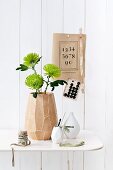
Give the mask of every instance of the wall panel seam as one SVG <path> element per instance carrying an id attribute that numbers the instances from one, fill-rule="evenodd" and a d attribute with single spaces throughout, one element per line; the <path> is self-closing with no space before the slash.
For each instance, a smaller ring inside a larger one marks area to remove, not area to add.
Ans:
<path id="1" fill-rule="evenodd" d="M 42 0 L 41 1 L 41 48 L 40 46 L 41 50 L 41 54 L 40 54 L 42 57 L 42 35 L 43 37 L 42 32 L 42 18 L 43 20 L 42 13 L 43 11 L 42 2 L 43 4 Z M 41 61 L 41 76 L 42 74 L 42 59 Z"/>
<path id="2" fill-rule="evenodd" d="M 85 97 L 86 95 L 85 95 L 85 83 L 87 82 L 84 80 L 84 117 L 83 118 L 84 120 L 83 120 L 83 129 L 85 129 L 85 112 L 86 112 L 86 105 L 85 104 L 86 104 L 86 97 Z M 84 34 L 86 32 L 86 0 L 84 0 Z M 83 161 L 83 170 L 85 170 L 85 155 L 83 151 L 83 160 L 82 161 Z M 86 39 L 86 42 L 87 42 L 87 39 Z M 86 65 L 85 66 L 86 67 Z M 87 38 L 87 37 L 86 37 Z M 87 44 L 87 43 L 86 43 Z M 86 57 L 86 56 L 85 56 Z M 86 61 L 86 60 L 85 60 Z M 85 75 L 84 75 L 85 76 Z M 85 78 L 84 78 L 85 79 Z"/>
<path id="3" fill-rule="evenodd" d="M 21 43 L 20 45 L 21 39 L 20 41 L 21 37 L 21 0 L 19 0 L 19 65 L 20 63 L 20 59 L 21 55 L 20 57 L 21 53 L 20 55 L 21 47 Z M 19 73 L 19 121 L 18 126 L 20 126 L 18 128 L 20 129 L 21 122 L 20 121 L 21 120 L 20 117 L 21 116 L 20 109 L 20 70 Z M 18 163 L 19 169 L 20 170 L 21 170 L 21 157 L 20 153 L 18 153 L 18 157 L 19 165 Z"/>
<path id="4" fill-rule="evenodd" d="M 63 34 L 64 32 L 64 0 L 63 1 L 63 10 L 62 15 L 63 13 L 62 17 L 63 25 L 62 23 L 63 27 L 62 30 L 63 28 Z"/>
<path id="5" fill-rule="evenodd" d="M 19 0 L 19 65 L 20 63 L 20 55 L 21 47 L 20 40 L 21 36 L 20 38 L 21 32 L 21 0 Z M 19 124 L 18 122 L 19 126 L 18 124 L 19 127 L 18 127 L 20 130 L 20 123 L 21 125 L 20 120 L 20 114 L 21 116 L 20 111 L 20 70 L 19 73 Z"/>
<path id="6" fill-rule="evenodd" d="M 107 81 L 105 83 L 105 110 L 106 108 L 105 113 L 105 129 L 107 133 Z M 107 13 L 108 7 L 107 6 L 108 0 L 104 1 L 106 2 L 105 17 L 105 25 L 106 29 L 105 27 L 105 32 L 106 34 L 107 32 Z M 107 153 L 106 146 L 104 146 L 104 170 L 108 169 L 106 167 L 106 155 Z M 105 75 L 105 80 L 107 80 L 107 74 L 106 72 Z M 105 38 L 107 38 L 107 34 L 105 36 Z M 106 42 L 106 41 L 105 40 L 105 42 Z M 105 43 L 105 45 L 106 45 L 106 44 Z M 106 50 L 106 49 L 105 48 L 105 50 Z M 105 52 L 106 54 L 106 51 Z M 105 60 L 106 60 L 106 59 L 105 58 Z"/>

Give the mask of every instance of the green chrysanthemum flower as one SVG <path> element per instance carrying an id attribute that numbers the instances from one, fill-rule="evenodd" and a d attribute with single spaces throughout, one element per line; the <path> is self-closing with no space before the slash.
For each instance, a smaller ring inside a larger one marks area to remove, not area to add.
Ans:
<path id="1" fill-rule="evenodd" d="M 28 55 L 24 57 L 24 63 L 23 64 L 28 67 L 34 67 L 40 60 L 39 54 L 35 53 L 29 53 Z"/>
<path id="2" fill-rule="evenodd" d="M 45 72 L 46 75 L 50 77 L 55 78 L 60 77 L 61 73 L 61 72 L 60 68 L 53 64 L 48 64 L 43 67 L 43 68 Z"/>
<path id="3" fill-rule="evenodd" d="M 37 74 L 32 74 L 28 76 L 25 81 L 25 84 L 32 89 L 34 89 L 39 90 L 43 85 L 43 77 L 41 75 Z"/>

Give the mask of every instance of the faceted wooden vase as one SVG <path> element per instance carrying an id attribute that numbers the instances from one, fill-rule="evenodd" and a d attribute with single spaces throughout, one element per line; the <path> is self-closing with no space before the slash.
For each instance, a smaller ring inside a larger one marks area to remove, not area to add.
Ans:
<path id="1" fill-rule="evenodd" d="M 53 93 L 49 93 L 45 94 L 39 94 L 38 93 L 37 98 L 34 98 L 32 94 L 29 95 L 28 104 L 26 114 L 25 123 L 25 127 L 28 133 L 28 135 L 31 139 L 36 140 L 48 140 L 50 139 L 53 127 L 57 124 L 57 114 L 55 100 Z"/>

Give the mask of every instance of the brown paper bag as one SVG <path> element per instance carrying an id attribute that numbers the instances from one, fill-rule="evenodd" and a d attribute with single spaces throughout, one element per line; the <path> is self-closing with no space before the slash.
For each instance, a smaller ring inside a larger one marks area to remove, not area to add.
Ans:
<path id="1" fill-rule="evenodd" d="M 61 77 L 58 79 L 65 79 L 63 80 L 72 79 L 76 79 L 82 82 L 83 82 L 85 74 L 85 53 L 86 39 L 86 35 L 84 34 L 70 34 L 58 33 L 54 33 L 53 36 L 53 43 L 52 58 L 52 62 L 60 67 L 60 68 L 62 72 Z"/>

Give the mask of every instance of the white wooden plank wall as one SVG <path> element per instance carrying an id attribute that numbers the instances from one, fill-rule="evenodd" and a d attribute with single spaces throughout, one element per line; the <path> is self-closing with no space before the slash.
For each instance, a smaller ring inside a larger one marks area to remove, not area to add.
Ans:
<path id="1" fill-rule="evenodd" d="M 20 62 L 22 62 L 23 56 L 24 56 L 28 53 L 32 52 L 36 52 L 40 54 L 41 54 L 41 0 L 23 0 L 21 1 L 20 2 L 20 45 L 19 49 L 20 55 Z M 33 169 L 36 170 L 40 170 L 40 153 L 32 152 L 30 154 L 28 152 L 24 152 L 19 155 L 20 162 L 20 169 L 23 170 L 29 170 Z M 20 127 L 18 128 L 23 129 L 24 127 L 24 122 L 26 107 L 27 103 L 27 99 L 29 91 L 26 87 L 25 88 L 24 81 L 27 74 L 28 76 L 28 72 L 24 73 L 20 73 L 20 119 L 19 123 Z M 41 72 L 41 64 L 39 64 L 38 67 L 39 72 Z"/>
<path id="2" fill-rule="evenodd" d="M 43 68 L 43 66 L 48 63 L 51 63 L 52 51 L 52 37 L 54 32 L 63 32 L 63 0 L 59 0 L 55 1 L 51 0 L 42 0 L 42 58 L 42 70 Z M 64 170 L 67 168 L 64 166 L 62 166 L 63 162 L 62 161 L 62 154 L 61 154 L 57 152 L 52 153 L 48 152 L 49 153 L 45 152 L 44 153 L 42 157 L 43 159 L 43 169 L 46 170 L 47 168 L 50 170 L 55 169 L 59 169 L 62 167 L 63 167 L 62 170 Z M 60 88 L 55 90 L 56 103 L 57 107 L 57 112 L 59 113 L 59 117 L 62 113 L 62 87 Z M 50 164 L 47 162 L 51 162 Z M 43 74 L 43 70 L 42 71 Z"/>
<path id="3" fill-rule="evenodd" d="M 83 33 L 84 32 L 85 24 L 85 18 L 84 14 L 85 10 L 85 4 L 84 6 L 85 1 L 83 0 L 65 0 L 64 3 L 64 32 L 67 33 L 79 33 L 79 29 L 82 28 Z M 77 101 L 69 100 L 65 99 L 65 96 L 63 99 L 63 112 L 65 113 L 73 112 L 75 116 L 80 124 L 80 126 L 83 130 L 84 126 L 84 94 L 81 92 L 80 91 Z M 74 163 L 73 168 L 76 170 L 82 170 L 83 168 L 83 153 L 81 152 L 77 152 L 75 153 L 74 154 Z M 79 14 L 79 18 L 78 16 Z M 71 156 L 72 158 L 72 155 Z"/>
<path id="4" fill-rule="evenodd" d="M 113 78 L 112 74 L 113 70 L 113 37 L 112 33 L 113 31 L 113 2 L 111 0 L 107 0 L 107 9 L 106 20 L 107 30 L 106 39 L 107 45 L 106 50 L 107 48 L 106 55 L 106 62 L 107 66 L 106 75 L 106 142 L 105 159 L 105 169 L 108 170 L 112 170 L 113 168 L 112 157 L 113 159 L 113 147 L 112 143 L 113 137 L 113 121 L 112 123 L 113 117 L 113 108 L 112 110 L 113 104 L 112 105 L 113 95 Z"/>
<path id="5" fill-rule="evenodd" d="M 19 64 L 19 0 L 16 1 L 14 0 L 9 1 L 5 0 L 0 0 L 0 128 L 18 128 L 19 112 L 19 75 L 15 70 L 17 64 Z"/>
<path id="6" fill-rule="evenodd" d="M 62 87 L 56 90 L 55 94 L 59 117 L 65 112 L 73 111 L 80 124 L 81 128 L 84 128 L 95 131 L 101 137 L 105 144 L 105 148 L 99 151 L 93 152 L 87 152 L 84 154 L 81 152 L 74 153 L 74 161 L 73 170 L 113 170 L 113 147 L 112 143 L 113 139 L 113 111 L 112 107 L 113 91 L 113 78 L 112 73 L 113 64 L 112 60 L 113 50 L 113 4 L 112 0 L 55 0 L 57 1 L 49 0 L 0 0 L 0 76 L 0 129 L 24 129 L 24 118 L 29 90 L 25 87 L 24 82 L 25 77 L 28 73 L 20 74 L 14 70 L 22 60 L 23 56 L 30 52 L 39 52 L 43 57 L 42 62 L 39 66 L 39 70 L 41 73 L 44 64 L 51 62 L 52 46 L 52 34 L 55 32 L 78 33 L 80 26 L 87 35 L 86 62 L 86 82 L 85 105 L 84 104 L 84 94 L 81 94 L 80 98 L 80 102 L 76 103 L 72 102 L 67 102 L 62 96 Z M 11 168 L 11 153 L 7 152 L 0 152 L 0 170 L 12 169 L 19 170 L 41 170 L 41 154 L 36 152 L 30 152 L 16 153 L 16 164 L 15 168 Z M 54 153 L 48 153 L 46 152 L 42 154 L 42 166 L 43 170 L 68 170 L 67 161 L 68 156 L 71 160 L 73 156 L 71 151 L 69 155 L 65 152 L 61 153 L 56 152 Z"/>
<path id="7" fill-rule="evenodd" d="M 21 1 L 20 2 L 20 39 L 19 46 L 20 64 L 23 60 L 23 56 L 31 52 L 36 52 L 40 54 L 41 54 L 41 17 L 41 0 L 23 0 Z M 23 128 L 24 126 L 24 118 L 25 110 L 27 102 L 26 100 L 28 96 L 29 90 L 28 91 L 24 83 L 25 78 L 28 74 L 29 72 L 20 73 L 20 120 L 19 125 L 20 123 L 20 128 Z M 38 68 L 41 73 L 41 64 L 40 65 L 39 63 Z"/>
<path id="8" fill-rule="evenodd" d="M 86 0 L 86 29 L 87 39 L 86 60 L 86 85 L 85 106 L 85 127 L 86 129 L 90 129 L 94 131 L 99 135 L 102 136 L 101 134 L 104 134 L 105 128 L 106 104 L 105 106 L 105 86 L 106 88 L 105 75 L 106 71 L 105 70 L 105 64 L 106 56 L 105 51 L 106 47 L 105 44 L 106 18 L 106 0 L 100 0 L 90 1 Z M 105 157 L 104 152 L 105 154 L 104 149 L 103 150 L 95 152 L 85 153 L 84 156 L 84 169 L 88 170 L 92 169 L 93 170 L 104 170 L 104 161 Z"/>

